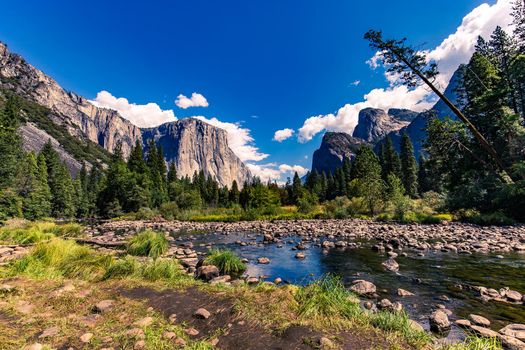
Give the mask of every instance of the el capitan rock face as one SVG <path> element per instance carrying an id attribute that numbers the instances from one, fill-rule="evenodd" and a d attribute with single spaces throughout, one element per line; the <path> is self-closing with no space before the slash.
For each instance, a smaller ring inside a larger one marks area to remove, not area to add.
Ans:
<path id="1" fill-rule="evenodd" d="M 333 173 L 337 168 L 341 167 L 345 158 L 352 159 L 355 155 L 355 151 L 362 145 L 367 145 L 368 143 L 361 139 L 353 137 L 346 133 L 338 132 L 326 132 L 323 138 L 320 148 L 314 152 L 312 160 L 312 171 L 315 170 L 319 173 Z"/>
<path id="2" fill-rule="evenodd" d="M 206 176 L 211 175 L 223 186 L 230 186 L 235 179 L 240 187 L 245 181 L 249 181 L 252 177 L 250 171 L 228 146 L 226 131 L 196 119 L 188 118 L 174 122 L 166 123 L 154 128 L 142 129 L 144 143 L 147 147 L 148 140 L 153 139 L 157 145 L 162 146 L 166 162 L 174 162 L 177 169 L 178 176 L 190 176 L 202 169 Z"/>
<path id="3" fill-rule="evenodd" d="M 196 119 L 186 119 L 161 125 L 155 128 L 141 129 L 119 115 L 117 111 L 97 107 L 86 99 L 71 92 L 67 92 L 54 80 L 28 63 L 19 55 L 10 53 L 4 43 L 0 42 L 0 88 L 5 91 L 9 91 L 31 102 L 47 108 L 46 122 L 51 121 L 51 128 L 59 128 L 76 139 L 92 141 L 111 153 L 120 141 L 123 154 L 126 158 L 137 141 L 142 142 L 146 147 L 148 139 L 154 139 L 157 144 L 163 147 L 166 160 L 175 162 L 179 176 L 192 176 L 195 171 L 203 170 L 205 174 L 216 178 L 221 185 L 231 186 L 232 181 L 236 180 L 239 186 L 252 178 L 250 171 L 228 146 L 226 131 Z M 74 175 L 80 169 L 82 162 L 64 149 L 58 140 L 34 123 L 26 122 L 21 125 L 19 132 L 22 137 L 25 150 L 38 152 L 48 139 Z"/>

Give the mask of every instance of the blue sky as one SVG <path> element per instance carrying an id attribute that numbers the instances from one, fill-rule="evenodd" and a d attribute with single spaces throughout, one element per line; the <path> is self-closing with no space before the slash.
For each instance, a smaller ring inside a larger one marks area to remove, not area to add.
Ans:
<path id="1" fill-rule="evenodd" d="M 494 23 L 507 21 L 502 14 L 509 0 L 447 0 L 422 2 L 413 0 L 339 1 L 288 0 L 210 1 L 91 1 L 87 3 L 64 1 L 13 1 L 3 4 L 0 16 L 0 40 L 6 42 L 12 51 L 20 53 L 32 64 L 54 78 L 65 88 L 93 100 L 99 91 L 107 91 L 110 97 L 122 97 L 135 104 L 156 103 L 135 113 L 158 112 L 160 119 L 171 114 L 159 110 L 172 110 L 177 118 L 197 115 L 217 119 L 222 123 L 240 123 L 230 127 L 230 132 L 237 133 L 238 151 L 248 163 L 259 164 L 255 171 L 286 177 L 290 168 L 278 165 L 310 167 L 312 153 L 319 145 L 324 130 L 350 131 L 357 107 L 377 104 L 373 96 L 365 100 L 363 96 L 375 88 L 383 88 L 375 99 L 384 102 L 376 107 L 398 107 L 399 95 L 408 96 L 389 83 L 381 69 L 372 70 L 367 62 L 374 54 L 361 37 L 369 28 L 382 29 L 388 37 L 409 37 L 411 42 L 433 51 L 439 63 L 445 66 L 445 80 L 454 66 L 467 58 L 470 48 L 455 49 L 452 42 L 471 41 L 473 35 L 493 30 Z M 190 97 L 193 92 L 203 94 L 209 107 L 178 108 L 174 101 L 181 94 Z M 294 136 L 281 142 L 273 141 L 275 130 L 293 128 Z M 401 103 L 403 108 L 416 103 L 422 94 L 413 94 Z M 456 32 L 466 15 L 473 17 L 465 25 L 466 33 Z M 340 107 L 369 100 L 366 105 L 351 105 L 337 115 Z M 444 40 L 453 33 L 458 34 L 447 44 Z M 312 116 L 320 116 L 306 125 L 305 120 Z M 381 93 L 393 96 L 392 102 Z M 147 122 L 149 116 L 140 115 Z M 301 143 L 296 137 L 302 133 Z M 261 160 L 261 154 L 269 155 Z"/>

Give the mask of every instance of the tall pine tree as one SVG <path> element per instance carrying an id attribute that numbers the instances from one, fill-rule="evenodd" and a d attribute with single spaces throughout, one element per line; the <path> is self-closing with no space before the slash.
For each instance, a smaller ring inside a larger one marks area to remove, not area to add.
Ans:
<path id="1" fill-rule="evenodd" d="M 414 152 L 412 143 L 407 133 L 404 133 L 401 140 L 401 152 L 400 156 L 401 166 L 401 177 L 404 188 L 407 195 L 413 197 L 413 198 L 417 196 L 418 183 L 417 180 L 417 172 L 418 172 L 416 160 L 414 156 Z"/>

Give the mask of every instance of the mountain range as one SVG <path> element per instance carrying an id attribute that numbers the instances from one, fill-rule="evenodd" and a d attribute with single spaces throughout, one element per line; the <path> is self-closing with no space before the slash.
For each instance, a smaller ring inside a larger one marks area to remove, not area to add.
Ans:
<path id="1" fill-rule="evenodd" d="M 234 179 L 240 185 L 252 178 L 250 171 L 228 146 L 226 131 L 198 120 L 190 118 L 163 124 L 155 128 L 141 129 L 124 118 L 116 111 L 95 106 L 85 98 L 62 88 L 56 81 L 28 63 L 19 55 L 10 52 L 5 44 L 0 41 L 0 97 L 15 94 L 21 98 L 25 107 L 24 120 L 19 130 L 25 151 L 39 151 L 46 142 L 50 141 L 70 170 L 74 175 L 85 162 L 89 169 L 94 162 L 105 162 L 119 143 L 124 157 L 128 156 L 136 142 L 141 142 L 145 147 L 151 138 L 163 148 L 167 162 L 175 162 L 179 176 L 192 176 L 195 171 L 204 171 L 205 175 L 215 177 L 222 186 L 230 186 Z"/>
<path id="2" fill-rule="evenodd" d="M 212 176 L 223 186 L 230 186 L 234 179 L 240 185 L 254 178 L 247 166 L 239 159 L 228 145 L 227 132 L 198 119 L 188 118 L 166 123 L 153 128 L 140 128 L 124 118 L 115 110 L 97 107 L 85 98 L 62 88 L 57 82 L 30 64 L 21 56 L 10 52 L 5 44 L 0 41 L 0 100 L 12 95 L 18 95 L 23 103 L 23 121 L 19 130 L 25 151 L 39 151 L 49 140 L 73 174 L 78 172 L 84 162 L 89 169 L 96 162 L 106 164 L 115 148 L 120 143 L 124 158 L 128 156 L 136 142 L 142 143 L 146 153 L 150 139 L 158 146 L 162 146 L 166 162 L 174 162 L 179 176 L 191 176 L 201 170 L 208 176 Z M 442 118 L 452 113 L 442 101 L 438 101 L 431 110 L 420 113 L 405 109 L 392 108 L 388 110 L 366 108 L 360 111 L 357 125 L 352 135 L 341 132 L 326 132 L 319 149 L 314 152 L 312 159 L 312 170 L 329 173 L 341 166 L 344 159 L 354 157 L 356 149 L 362 145 L 377 147 L 389 135 L 398 151 L 402 133 L 407 133 L 412 140 L 416 156 L 420 155 L 426 135 L 424 128 L 428 119 L 432 115 Z M 461 69 L 457 69 L 444 93 L 455 103 L 457 83 L 461 77 Z"/>

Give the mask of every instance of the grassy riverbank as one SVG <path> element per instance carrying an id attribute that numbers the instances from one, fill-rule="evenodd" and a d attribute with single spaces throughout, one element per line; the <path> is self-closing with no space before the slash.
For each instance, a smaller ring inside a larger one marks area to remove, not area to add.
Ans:
<path id="1" fill-rule="evenodd" d="M 254 342 L 258 337 L 276 343 L 299 341 L 303 345 L 311 344 L 313 348 L 321 347 L 351 345 L 355 348 L 385 349 L 432 348 L 432 338 L 409 320 L 405 313 L 378 312 L 373 314 L 361 308 L 357 297 L 348 291 L 335 276 L 327 276 L 305 287 L 290 285 L 281 286 L 265 283 L 251 285 L 241 283 L 230 286 L 205 284 L 188 275 L 176 259 L 155 258 L 165 251 L 163 241 L 153 233 L 147 233 L 129 242 L 128 246 L 117 253 L 97 250 L 76 243 L 69 237 L 83 234 L 67 225 L 17 222 L 0 230 L 0 237 L 5 245 L 30 240 L 34 245 L 27 255 L 0 267 L 2 301 L 0 305 L 0 344 L 6 344 L 6 349 L 17 349 L 36 342 L 55 348 L 65 345 L 93 349 L 114 346 L 121 348 L 170 349 L 175 345 L 187 349 L 211 349 L 218 339 L 220 344 L 233 344 L 236 340 L 234 331 L 230 332 L 229 327 L 249 327 L 244 332 L 252 333 Z M 450 350 L 499 349 L 499 345 L 476 337 Z M 235 255 L 214 252 L 209 260 L 219 261 L 222 267 L 237 270 L 243 269 Z M 114 300 L 110 310 L 93 313 L 94 306 L 103 300 Z M 205 321 L 196 319 L 193 314 L 200 306 L 207 309 L 213 314 Z M 182 303 L 178 307 L 160 302 L 167 298 Z M 201 335 L 193 335 L 192 328 L 199 329 Z M 176 320 L 170 314 L 178 314 Z M 246 343 L 246 349 L 253 344 Z"/>

